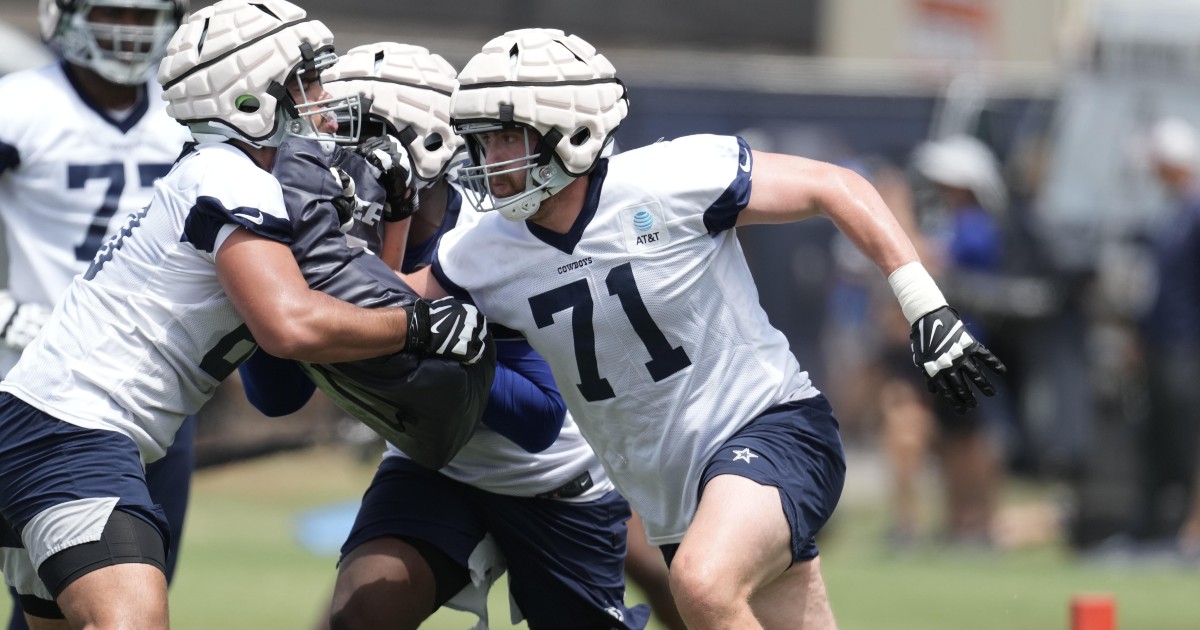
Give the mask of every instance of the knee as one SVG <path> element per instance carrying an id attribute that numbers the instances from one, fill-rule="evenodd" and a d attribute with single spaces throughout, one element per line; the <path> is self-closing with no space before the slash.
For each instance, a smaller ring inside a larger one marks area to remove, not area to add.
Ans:
<path id="1" fill-rule="evenodd" d="M 348 605 L 331 610 L 328 622 L 328 630 L 368 630 L 372 628 L 373 618 L 369 611 L 359 606 Z M 416 629 L 416 625 L 407 626 L 402 623 L 392 626 L 398 629 L 411 628 Z"/>
<path id="2" fill-rule="evenodd" d="M 328 626 L 329 630 L 353 630 L 361 628 L 365 628 L 365 619 L 356 615 L 352 607 L 344 606 L 331 609 L 328 620 Z"/>
<path id="3" fill-rule="evenodd" d="M 690 554 L 682 551 L 672 561 L 670 572 L 670 581 L 671 591 L 678 607 L 689 618 L 704 618 L 711 619 L 728 618 L 732 612 L 749 600 L 749 592 L 729 576 L 733 574 L 698 554 Z"/>
<path id="4" fill-rule="evenodd" d="M 416 605 L 416 598 L 407 597 L 405 592 L 385 588 L 385 584 L 381 582 L 358 588 L 348 594 L 344 594 L 336 588 L 334 597 L 329 612 L 328 630 L 375 630 L 385 626 L 391 630 L 417 630 L 421 623 L 434 612 L 423 606 Z"/>

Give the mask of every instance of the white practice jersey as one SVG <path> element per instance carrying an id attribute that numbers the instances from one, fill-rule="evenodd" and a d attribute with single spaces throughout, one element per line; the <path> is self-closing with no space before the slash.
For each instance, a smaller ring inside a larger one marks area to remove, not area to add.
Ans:
<path id="1" fill-rule="evenodd" d="M 149 203 L 155 179 L 165 175 L 189 136 L 186 128 L 167 116 L 157 82 L 147 82 L 138 103 L 118 121 L 89 100 L 74 86 L 61 62 L 41 68 L 15 73 L 0 79 L 0 101 L 9 104 L 0 120 L 0 218 L 4 222 L 9 260 L 9 290 L 16 302 L 54 305 L 74 276 L 85 271 L 104 240 L 120 225 L 125 217 Z M 6 346 L 0 348 L 0 375 L 14 364 L 19 352 Z"/>
<path id="2" fill-rule="evenodd" d="M 156 185 L 150 206 L 126 218 L 117 234 L 103 245 L 90 269 L 74 279 L 42 331 L 28 348 L 0 387 L 56 418 L 83 427 L 118 431 L 132 438 L 148 463 L 162 456 L 184 418 L 197 412 L 221 382 L 256 348 L 247 327 L 224 293 L 216 273 L 216 251 L 237 225 L 279 242 L 290 242 L 291 228 L 278 181 L 229 144 L 202 144 L 187 155 Z"/>
<path id="3" fill-rule="evenodd" d="M 432 271 L 450 293 L 469 294 L 489 320 L 522 333 L 547 360 L 570 410 L 618 489 L 642 517 L 652 544 L 679 543 L 694 514 L 703 466 L 724 441 L 769 406 L 818 394 L 791 352 L 785 336 L 769 324 L 733 227 L 740 211 L 749 200 L 752 167 L 750 148 L 738 137 L 692 136 L 623 153 L 599 163 L 592 173 L 584 209 L 574 227 L 565 236 L 489 213 L 474 229 L 452 231 L 443 237 Z"/>
<path id="4" fill-rule="evenodd" d="M 586 471 L 591 475 L 593 485 L 581 495 L 566 500 L 576 502 L 593 500 L 614 489 L 602 465 L 584 439 L 577 425 L 568 413 L 558 437 L 550 447 L 538 453 L 530 453 L 485 425 L 480 426 L 451 462 L 438 471 L 446 477 L 485 491 L 503 495 L 529 497 L 549 492 L 577 478 Z M 407 457 L 399 449 L 389 444 L 385 457 Z"/>
<path id="5" fill-rule="evenodd" d="M 556 489 L 577 478 L 586 470 L 590 473 L 593 484 L 589 490 L 569 500 L 575 502 L 592 500 L 612 490 L 613 486 L 599 461 L 583 437 L 569 411 L 556 441 L 542 452 L 530 453 L 485 425 L 480 425 L 476 432 L 450 463 L 438 471 L 447 477 L 486 491 L 504 495 L 530 497 Z M 482 215 L 472 209 L 470 204 L 462 203 L 464 190 L 454 184 L 449 196 L 444 228 L 469 229 L 477 224 Z M 389 444 L 386 456 L 406 457 L 402 451 Z M 513 342 L 497 339 L 497 345 Z"/>

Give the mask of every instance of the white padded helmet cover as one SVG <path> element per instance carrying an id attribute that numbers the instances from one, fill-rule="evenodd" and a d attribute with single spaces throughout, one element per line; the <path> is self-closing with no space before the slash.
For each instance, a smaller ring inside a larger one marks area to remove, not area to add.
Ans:
<path id="1" fill-rule="evenodd" d="M 335 98 L 357 93 L 372 99 L 370 114 L 383 118 L 398 132 L 409 126 L 417 136 L 406 146 L 417 176 L 426 181 L 431 181 L 442 175 L 454 155 L 461 149 L 463 142 L 450 125 L 450 96 L 457 84 L 456 71 L 444 58 L 419 46 L 385 42 L 356 47 L 340 57 L 335 65 L 323 73 L 322 78 L 327 91 Z"/>
<path id="2" fill-rule="evenodd" d="M 592 168 L 610 136 L 629 112 L 624 86 L 618 81 L 613 65 L 584 40 L 556 29 L 521 29 L 509 32 L 488 42 L 468 63 L 459 74 L 459 86 L 451 100 L 451 117 L 456 123 L 483 119 L 500 120 L 502 104 L 511 105 L 513 121 L 533 127 L 544 136 L 554 128 L 563 135 L 556 147 L 556 154 L 565 170 L 572 176 L 582 175 Z M 589 132 L 581 142 L 576 133 L 582 128 Z"/>
<path id="3" fill-rule="evenodd" d="M 307 42 L 314 51 L 332 50 L 333 35 L 321 21 L 307 19 L 303 9 L 285 0 L 223 0 L 190 15 L 169 42 L 166 56 L 160 64 L 158 78 L 163 87 L 168 113 L 182 123 L 217 122 L 233 130 L 230 136 L 256 141 L 271 137 L 280 121 L 276 120 L 279 102 L 267 90 L 272 83 L 285 84 L 289 74 L 303 61 L 299 45 Z M 242 95 L 259 99 L 259 107 L 251 112 L 238 110 L 237 101 Z"/>

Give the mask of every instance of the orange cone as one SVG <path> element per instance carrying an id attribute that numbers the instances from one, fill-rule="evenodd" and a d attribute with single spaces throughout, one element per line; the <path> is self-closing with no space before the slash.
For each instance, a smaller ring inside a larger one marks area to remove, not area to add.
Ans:
<path id="1" fill-rule="evenodd" d="M 1116 608 L 1114 596 L 1107 594 L 1080 594 L 1072 598 L 1071 605 L 1071 630 L 1116 630 Z"/>

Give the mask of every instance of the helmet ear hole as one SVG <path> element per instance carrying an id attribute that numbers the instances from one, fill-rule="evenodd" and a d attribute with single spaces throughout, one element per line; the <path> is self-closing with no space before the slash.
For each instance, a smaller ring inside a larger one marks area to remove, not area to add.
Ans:
<path id="1" fill-rule="evenodd" d="M 235 102 L 235 107 L 240 111 L 244 113 L 252 113 L 256 112 L 260 109 L 261 104 L 258 98 L 252 95 L 243 95 L 238 97 Z"/>
<path id="2" fill-rule="evenodd" d="M 591 136 L 590 130 L 586 127 L 579 127 L 570 135 L 570 143 L 576 147 L 580 146 L 589 140 Z"/>
<path id="3" fill-rule="evenodd" d="M 431 132 L 426 137 L 423 144 L 425 149 L 432 152 L 441 149 L 444 143 L 441 134 L 436 132 Z"/>

